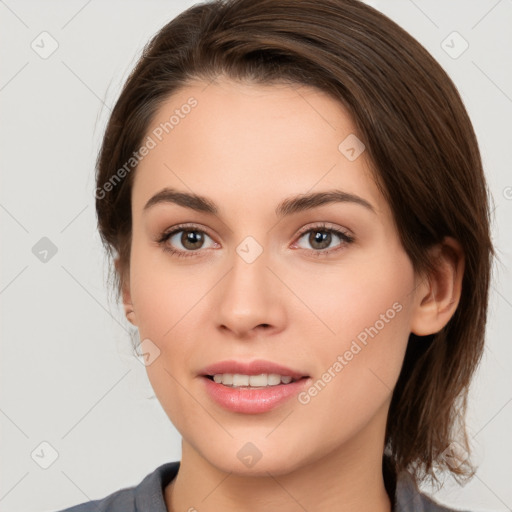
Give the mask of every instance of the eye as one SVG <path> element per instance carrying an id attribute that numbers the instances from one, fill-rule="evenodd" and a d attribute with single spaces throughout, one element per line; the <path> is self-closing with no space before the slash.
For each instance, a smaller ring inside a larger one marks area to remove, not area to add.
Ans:
<path id="1" fill-rule="evenodd" d="M 171 231 L 167 231 L 161 235 L 158 241 L 164 250 L 178 256 L 192 256 L 201 249 L 206 249 L 218 246 L 206 232 L 194 226 L 176 226 Z M 209 245 L 205 246 L 205 242 L 210 241 Z"/>
<path id="2" fill-rule="evenodd" d="M 296 244 L 301 248 L 313 251 L 319 255 L 330 253 L 336 251 L 353 242 L 354 241 L 354 237 L 343 231 L 323 224 L 324 225 L 315 226 L 304 231 L 302 233 Z M 301 244 L 301 240 L 313 248 L 311 249 Z"/>

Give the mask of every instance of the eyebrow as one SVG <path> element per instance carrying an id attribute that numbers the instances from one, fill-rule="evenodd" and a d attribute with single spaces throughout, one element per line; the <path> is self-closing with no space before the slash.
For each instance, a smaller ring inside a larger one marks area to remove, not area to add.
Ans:
<path id="1" fill-rule="evenodd" d="M 364 207 L 374 213 L 376 212 L 373 206 L 366 200 L 357 195 L 338 190 L 327 191 L 305 194 L 286 199 L 278 205 L 275 211 L 278 217 L 282 217 L 328 204 L 335 203 L 353 203 Z"/>
<path id="2" fill-rule="evenodd" d="M 375 208 L 366 200 L 354 194 L 335 189 L 335 190 L 304 194 L 285 199 L 276 207 L 275 212 L 279 218 L 325 205 L 335 203 L 353 203 L 364 207 L 374 213 L 376 213 Z M 145 205 L 143 211 L 147 211 L 152 207 L 158 204 L 164 204 L 169 203 L 174 204 L 200 212 L 216 215 L 219 211 L 215 203 L 205 197 L 193 193 L 181 192 L 171 188 L 164 188 L 149 199 Z"/>
<path id="3" fill-rule="evenodd" d="M 167 203 L 171 203 L 198 211 L 213 214 L 217 214 L 218 210 L 215 204 L 206 198 L 192 193 L 180 192 L 174 189 L 168 188 L 164 188 L 148 200 L 144 207 L 143 212 L 158 204 Z"/>

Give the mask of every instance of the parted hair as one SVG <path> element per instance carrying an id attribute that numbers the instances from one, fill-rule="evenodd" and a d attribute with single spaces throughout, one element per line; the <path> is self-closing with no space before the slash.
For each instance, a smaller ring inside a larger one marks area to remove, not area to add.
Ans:
<path id="1" fill-rule="evenodd" d="M 158 109 L 174 92 L 196 79 L 210 82 L 221 76 L 262 84 L 283 83 L 313 86 L 337 99 L 349 112 L 366 148 L 376 183 L 389 204 L 403 246 L 417 272 L 428 274 L 436 269 L 427 250 L 448 236 L 455 238 L 465 251 L 465 265 L 460 302 L 452 318 L 438 334 L 422 337 L 410 334 L 402 370 L 393 393 L 386 428 L 385 447 L 395 471 L 409 470 L 418 482 L 445 469 L 460 479 L 475 473 L 469 458 L 454 465 L 452 455 L 454 445 L 470 451 L 465 421 L 469 385 L 483 352 L 493 248 L 490 236 L 489 196 L 474 130 L 456 87 L 441 66 L 412 36 L 383 14 L 358 0 L 215 0 L 194 5 L 165 25 L 148 43 L 125 84 L 109 118 L 97 162 L 96 208 L 100 235 L 109 256 L 119 259 L 119 267 L 111 269 L 118 297 L 129 268 L 132 224 L 131 193 L 136 165 L 125 167 L 141 144 Z M 112 179 L 124 167 L 122 182 L 106 187 Z"/>

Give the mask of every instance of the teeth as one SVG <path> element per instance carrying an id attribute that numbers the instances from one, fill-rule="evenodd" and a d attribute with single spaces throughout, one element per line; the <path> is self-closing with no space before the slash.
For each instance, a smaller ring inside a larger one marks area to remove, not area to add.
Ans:
<path id="1" fill-rule="evenodd" d="M 281 384 L 288 384 L 293 380 L 291 376 L 283 376 L 276 374 L 245 375 L 241 374 L 215 374 L 213 377 L 214 382 L 223 384 L 223 385 L 235 387 L 260 387 L 275 386 Z"/>
<path id="2" fill-rule="evenodd" d="M 234 374 L 233 377 L 232 383 L 233 387 L 248 386 L 249 384 L 250 377 L 247 375 Z"/>
<path id="3" fill-rule="evenodd" d="M 280 375 L 276 374 L 271 374 L 267 376 L 267 384 L 270 385 L 279 385 L 281 382 L 282 378 L 287 379 L 287 377 L 281 377 Z"/>

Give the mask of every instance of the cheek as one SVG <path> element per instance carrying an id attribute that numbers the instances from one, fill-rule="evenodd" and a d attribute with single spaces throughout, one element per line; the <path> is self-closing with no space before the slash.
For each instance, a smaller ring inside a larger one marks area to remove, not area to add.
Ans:
<path id="1" fill-rule="evenodd" d="M 192 266 L 185 270 L 169 264 L 169 257 L 156 250 L 134 244 L 132 251 L 131 266 L 131 291 L 140 339 L 149 345 L 158 356 L 146 367 L 148 378 L 161 406 L 178 431 L 183 432 L 190 428 L 189 422 L 194 423 L 190 418 L 191 396 L 187 391 L 191 369 L 190 360 L 197 343 L 198 333 L 197 314 L 201 305 L 201 299 L 205 293 L 205 275 Z M 199 416 L 196 424 L 202 424 L 203 417 Z"/>
<path id="2" fill-rule="evenodd" d="M 299 281 L 294 289 L 313 314 L 303 314 L 303 320 L 295 319 L 302 324 L 302 332 L 315 330 L 317 336 L 321 333 L 322 343 L 315 344 L 310 347 L 311 360 L 317 360 L 322 367 L 317 366 L 315 370 L 322 373 L 332 366 L 339 355 L 343 355 L 348 367 L 365 368 L 366 373 L 376 372 L 388 386 L 392 387 L 400 369 L 410 330 L 410 316 L 414 283 L 414 271 L 409 259 L 402 250 L 374 253 L 371 258 L 360 255 L 356 258 L 347 258 L 342 265 L 330 268 L 321 268 L 314 278 L 310 276 Z M 353 376 L 355 380 L 360 379 L 361 371 Z"/>
<path id="3" fill-rule="evenodd" d="M 130 277 L 132 299 L 137 318 L 137 323 L 141 339 L 150 338 L 157 343 L 161 340 L 172 338 L 173 331 L 181 324 L 190 320 L 190 316 L 195 314 L 194 308 L 198 304 L 208 288 L 208 269 L 194 265 L 181 267 L 171 263 L 170 258 L 163 250 L 147 247 L 135 241 L 132 250 Z"/>
<path id="4" fill-rule="evenodd" d="M 294 282 L 294 293 L 300 298 L 310 311 L 307 316 L 303 310 L 303 320 L 294 319 L 299 322 L 308 320 L 312 328 L 316 323 L 326 342 L 321 346 L 339 350 L 350 340 L 359 339 L 362 343 L 371 336 L 393 340 L 400 334 L 407 339 L 409 332 L 409 311 L 412 301 L 415 282 L 414 271 L 409 259 L 402 250 L 367 257 L 347 258 L 343 263 L 337 266 L 319 268 L 316 273 L 289 271 L 288 282 Z M 315 346 L 315 350 L 321 347 Z"/>
<path id="5" fill-rule="evenodd" d="M 332 332 L 324 331 L 322 342 L 311 347 L 310 358 L 316 361 L 314 381 L 302 396 L 301 403 L 336 437 L 341 421 L 348 430 L 355 431 L 390 399 L 401 369 L 410 331 L 414 277 L 412 265 L 404 253 L 399 251 L 377 259 L 373 262 L 363 262 L 358 268 L 347 265 L 328 276 L 317 277 L 315 291 L 305 286 L 300 292 Z M 319 295 L 320 286 L 324 293 Z"/>
<path id="6" fill-rule="evenodd" d="M 201 349 L 198 345 L 198 340 L 205 338 L 199 332 L 206 318 L 199 319 L 200 314 L 205 315 L 204 306 L 207 292 L 212 289 L 218 279 L 219 270 L 192 265 L 185 267 L 170 263 L 170 257 L 164 253 L 137 243 L 135 238 L 132 250 L 130 276 L 132 299 L 135 311 L 140 340 L 147 344 L 157 356 L 151 364 L 146 366 L 148 378 L 162 406 L 179 431 L 184 420 L 183 411 L 190 407 L 190 396 L 185 389 L 192 374 L 194 358 Z"/>

